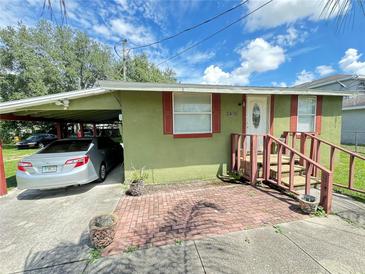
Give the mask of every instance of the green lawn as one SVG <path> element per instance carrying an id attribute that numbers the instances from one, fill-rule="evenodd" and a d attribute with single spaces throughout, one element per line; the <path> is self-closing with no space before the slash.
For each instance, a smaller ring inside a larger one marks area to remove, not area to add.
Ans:
<path id="1" fill-rule="evenodd" d="M 37 151 L 37 149 L 27 149 L 17 150 L 16 147 L 9 145 L 4 145 L 3 149 L 3 153 L 5 169 L 5 173 L 7 184 L 7 189 L 9 190 L 15 187 L 16 187 L 16 183 L 15 174 L 17 169 L 17 165 L 18 161 L 22 159 L 25 155 L 30 155 Z"/>
<path id="2" fill-rule="evenodd" d="M 341 152 L 337 152 L 339 159 L 335 167 L 334 176 L 334 182 L 342 185 L 347 186 L 349 181 L 349 156 L 345 153 Z M 355 158 L 355 167 L 354 188 L 356 188 L 365 191 L 365 161 L 360 160 Z M 365 194 L 363 194 L 352 191 L 338 187 L 334 187 L 335 191 L 349 195 L 354 197 L 365 202 Z M 348 149 L 354 151 L 354 147 L 348 146 L 344 146 Z M 360 153 L 358 154 L 365 155 Z"/>

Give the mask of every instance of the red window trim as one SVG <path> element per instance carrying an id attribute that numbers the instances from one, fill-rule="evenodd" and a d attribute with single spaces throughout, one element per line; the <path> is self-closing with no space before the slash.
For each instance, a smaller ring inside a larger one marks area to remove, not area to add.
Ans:
<path id="1" fill-rule="evenodd" d="M 163 114 L 163 133 L 166 134 L 173 135 L 174 138 L 208 138 L 213 136 L 213 133 L 220 133 L 221 129 L 221 94 L 217 93 L 211 93 L 211 105 L 212 109 L 211 113 L 212 117 L 212 133 L 192 133 L 174 134 L 173 131 L 173 92 L 162 92 Z"/>
<path id="2" fill-rule="evenodd" d="M 270 122 L 269 127 L 270 127 L 269 129 L 270 135 L 273 135 L 274 130 L 273 126 L 274 128 L 274 114 L 275 116 L 274 112 L 275 108 L 274 109 L 275 101 L 275 95 L 272 94 L 270 97 Z"/>
<path id="3" fill-rule="evenodd" d="M 290 131 L 297 131 L 297 127 L 298 109 L 298 95 L 292 95 L 291 98 L 291 102 L 290 119 Z"/>
<path id="4" fill-rule="evenodd" d="M 192 134 L 174 134 L 173 137 L 176 138 L 208 138 L 213 136 L 213 134 L 211 133 L 196 133 Z"/>
<path id="5" fill-rule="evenodd" d="M 298 111 L 298 95 L 292 95 L 291 98 L 291 105 L 290 126 L 290 131 L 297 131 Z M 315 132 L 311 133 L 319 134 L 321 133 L 322 117 L 322 112 L 323 96 L 319 95 L 321 96 L 316 96 L 316 106 L 315 127 Z"/>
<path id="6" fill-rule="evenodd" d="M 315 130 L 317 134 L 321 134 L 322 116 L 322 110 L 323 96 L 317 96 L 316 105 L 316 121 Z"/>

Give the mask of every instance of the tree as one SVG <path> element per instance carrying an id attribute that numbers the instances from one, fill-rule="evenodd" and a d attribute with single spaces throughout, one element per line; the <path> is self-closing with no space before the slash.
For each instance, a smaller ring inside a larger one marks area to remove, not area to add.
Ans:
<path id="1" fill-rule="evenodd" d="M 0 30 L 0 101 L 7 101 L 68 91 L 89 88 L 93 86 L 97 80 L 112 79 L 122 79 L 122 62 L 114 56 L 110 47 L 93 40 L 84 33 L 73 29 L 67 26 L 58 26 L 43 20 L 35 27 L 28 27 L 22 24 L 15 27 L 7 27 Z M 169 69 L 162 71 L 150 62 L 145 54 L 132 56 L 128 61 L 128 81 L 151 82 L 175 82 L 175 73 Z M 49 125 L 42 123 L 37 125 L 33 123 L 1 122 L 0 129 L 0 139 L 10 140 L 15 134 L 19 134 L 21 126 L 25 131 L 44 130 L 48 129 Z"/>

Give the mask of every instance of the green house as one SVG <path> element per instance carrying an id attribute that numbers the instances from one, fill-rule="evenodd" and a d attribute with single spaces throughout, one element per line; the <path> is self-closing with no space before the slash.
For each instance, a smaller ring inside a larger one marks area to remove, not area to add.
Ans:
<path id="1" fill-rule="evenodd" d="M 209 179 L 225 174 L 229 171 L 231 162 L 231 133 L 239 133 L 263 135 L 268 134 L 281 138 L 285 131 L 312 132 L 332 143 L 340 144 L 342 97 L 348 94 L 326 90 L 290 88 L 224 86 L 220 85 L 173 84 L 138 83 L 117 81 L 100 81 L 95 88 L 1 103 L 0 108 L 0 118 L 4 120 L 39 120 L 60 122 L 98 123 L 121 120 L 121 133 L 124 150 L 124 160 L 125 178 L 127 179 L 133 169 L 145 168 L 149 173 L 148 181 L 155 183 Z M 258 148 L 263 147 L 263 141 L 258 140 Z"/>

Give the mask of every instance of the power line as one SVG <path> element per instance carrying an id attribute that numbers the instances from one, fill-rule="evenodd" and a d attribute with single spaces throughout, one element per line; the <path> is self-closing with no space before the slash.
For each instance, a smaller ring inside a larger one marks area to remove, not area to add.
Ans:
<path id="1" fill-rule="evenodd" d="M 171 60 L 188 51 L 199 45 L 204 42 L 227 29 L 233 25 L 241 21 L 265 6 L 272 2 L 274 0 L 270 0 L 243 16 L 234 21 L 208 36 L 197 42 L 191 45 L 191 46 L 180 51 L 174 55 L 157 64 L 157 66 L 158 66 L 165 63 L 170 60 Z"/>
<path id="2" fill-rule="evenodd" d="M 210 22 L 220 17 L 225 14 L 230 12 L 234 10 L 248 2 L 250 0 L 246 0 L 235 6 L 216 15 L 197 24 L 187 28 L 170 36 L 164 38 L 160 40 L 147 44 L 130 48 L 130 50 L 133 50 L 147 47 L 164 42 L 165 41 L 172 39 L 184 33 L 192 30 Z"/>

